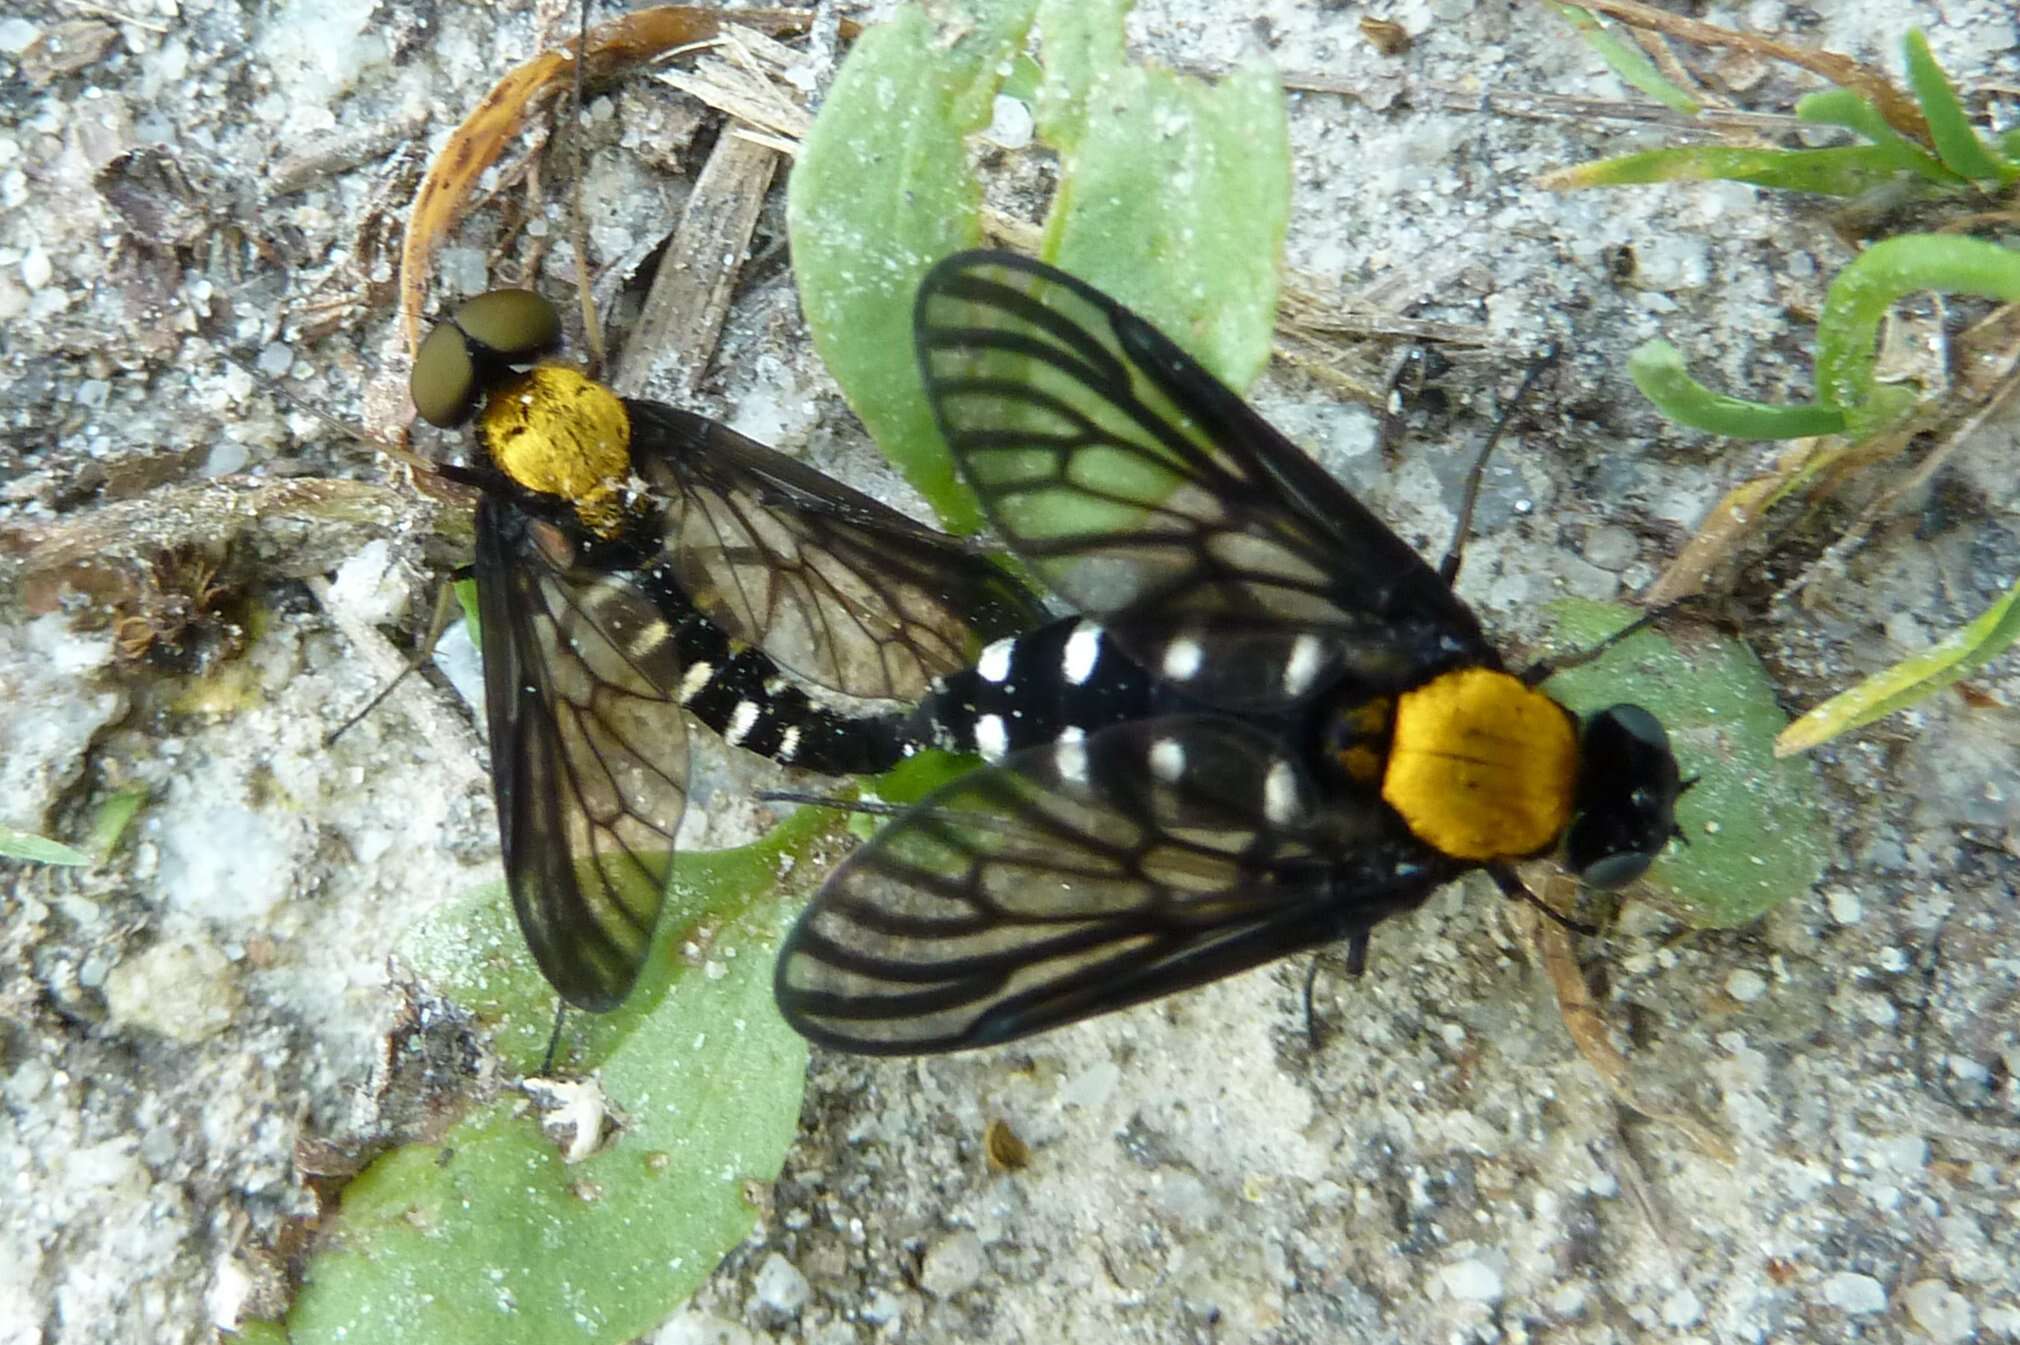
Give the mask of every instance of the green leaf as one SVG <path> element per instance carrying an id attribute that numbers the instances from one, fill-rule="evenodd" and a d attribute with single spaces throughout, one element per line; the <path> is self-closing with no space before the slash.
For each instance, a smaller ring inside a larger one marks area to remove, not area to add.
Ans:
<path id="1" fill-rule="evenodd" d="M 1671 109 L 1688 116 L 1696 116 L 1702 106 L 1685 91 L 1663 76 L 1643 51 L 1620 38 L 1588 10 L 1574 5 L 1553 3 L 1549 6 L 1574 27 L 1586 42 L 1623 81 Z"/>
<path id="2" fill-rule="evenodd" d="M 1842 126 L 1862 134 L 1897 168 L 1946 186 L 1963 186 L 1963 179 L 1950 172 L 1933 157 L 1904 138 L 1888 124 L 1880 110 L 1869 101 L 1851 90 L 1839 88 L 1806 95 L 1797 102 L 1796 113 L 1799 119 L 1815 124 Z"/>
<path id="3" fill-rule="evenodd" d="M 1977 181 L 2009 182 L 2020 175 L 2020 166 L 2002 160 L 1977 135 L 1952 85 L 1931 54 L 1926 38 L 1919 29 L 1910 29 L 1904 40 L 1905 57 L 1911 85 L 1929 125 L 1930 136 L 1943 163 L 1962 177 Z"/>
<path id="4" fill-rule="evenodd" d="M 0 857 L 24 860 L 29 862 L 63 866 L 79 866 L 91 864 L 94 860 L 90 854 L 45 837 L 6 826 L 0 826 Z"/>
<path id="5" fill-rule="evenodd" d="M 1811 767 L 1774 758 L 1773 743 L 1785 720 L 1768 677 L 1750 650 L 1732 639 L 1694 632 L 1672 639 L 1653 630 L 1637 633 L 1593 663 L 1554 675 L 1543 688 L 1581 714 L 1622 701 L 1643 705 L 1665 723 L 1684 776 L 1698 781 L 1679 801 L 1678 821 L 1688 843 L 1675 843 L 1661 856 L 1643 884 L 1647 895 L 1694 928 L 1721 928 L 1744 924 L 1811 887 L 1823 873 L 1827 849 Z M 1640 613 L 1616 605 L 1570 600 L 1550 605 L 1554 641 L 1564 649 L 1587 648 Z"/>
<path id="6" fill-rule="evenodd" d="M 1885 150 L 1870 144 L 1791 150 L 1698 145 L 1661 148 L 1580 165 L 1542 175 L 1538 184 L 1553 190 L 1711 180 L 1733 180 L 1758 186 L 1845 198 L 1855 197 L 1893 182 L 1900 171 Z"/>
<path id="7" fill-rule="evenodd" d="M 1284 97 L 1273 70 L 1251 62 L 1214 84 L 1130 61 L 1123 46 L 1127 0 L 1044 0 L 1039 15 L 1046 77 L 1036 105 L 1039 134 L 1061 154 L 1061 182 L 1047 219 L 1042 257 L 1104 290 L 1157 326 L 1231 387 L 1245 388 L 1270 356 L 1279 266 L 1289 209 L 1290 162 Z"/>
<path id="8" fill-rule="evenodd" d="M 841 815 L 817 808 L 801 808 L 750 845 L 718 851 L 685 851 L 677 854 L 651 951 L 633 990 L 621 1007 L 607 1014 L 572 1014 L 564 1041 L 573 1053 L 561 1063 L 576 1071 L 596 1068 L 650 1016 L 691 970 L 681 950 L 711 929 L 757 911 L 778 911 L 784 902 L 779 886 L 806 862 L 815 844 L 838 828 Z M 503 1062 L 525 1074 L 539 1068 L 552 1024 L 555 997 L 530 957 L 503 886 L 490 886 L 448 904 L 416 924 L 403 942 L 402 955 L 426 983 L 473 1012 L 479 1022 L 494 1029 L 493 1049 Z"/>
<path id="9" fill-rule="evenodd" d="M 791 177 L 788 215 L 802 302 L 817 348 L 875 439 L 952 528 L 971 530 L 980 517 L 938 436 L 917 373 L 909 323 L 917 283 L 933 260 L 980 241 L 979 188 L 970 171 L 965 137 L 986 125 L 999 79 L 1035 80 L 1038 131 L 1061 155 L 1060 187 L 1049 212 L 1041 256 L 1099 285 L 1152 320 L 1231 385 L 1244 387 L 1268 356 L 1289 193 L 1288 137 L 1281 88 L 1264 67 L 1246 66 L 1214 85 L 1130 62 L 1122 44 L 1126 3 L 1045 4 L 1043 65 L 1033 64 L 1019 52 L 1033 5 L 967 2 L 941 33 L 914 7 L 860 38 L 832 89 Z"/>
<path id="10" fill-rule="evenodd" d="M 736 850 L 682 855 L 648 968 L 627 1004 L 611 1015 L 568 1019 L 580 1069 L 593 1067 L 621 1128 L 613 1144 L 569 1166 L 525 1099 L 514 1096 L 472 1109 L 435 1141 L 409 1145 L 383 1156 L 345 1189 L 287 1321 L 294 1344 L 428 1341 L 433 1345 L 627 1341 L 651 1329 L 688 1296 L 756 1223 L 745 1187 L 775 1177 L 797 1129 L 807 1047 L 778 1017 L 771 998 L 771 966 L 782 930 L 778 885 L 837 824 L 834 814 L 805 808 L 759 842 Z M 413 934 L 410 960 L 485 1021 L 508 1015 L 497 1034 L 501 1054 L 521 1071 L 537 1062 L 552 1019 L 552 1000 L 512 924 L 501 887 L 464 897 Z"/>
<path id="11" fill-rule="evenodd" d="M 1788 726 L 1777 738 L 1776 753 L 1783 756 L 1803 752 L 1915 704 L 1966 677 L 2009 648 L 2020 635 L 2020 581 L 1968 626 L 1928 649 L 1906 658 L 1817 706 Z"/>
<path id="12" fill-rule="evenodd" d="M 1838 433 L 1845 425 L 1845 415 L 1840 409 L 1816 404 L 1774 405 L 1747 401 L 1718 393 L 1695 380 L 1687 370 L 1681 353 L 1668 341 L 1652 340 L 1638 347 L 1629 357 L 1628 372 L 1637 387 L 1667 418 L 1692 428 L 1741 439 L 1772 440 Z"/>
<path id="13" fill-rule="evenodd" d="M 482 646 L 481 621 L 474 577 L 455 581 L 452 585 L 453 594 L 463 614 L 468 634 L 472 644 L 481 650 Z"/>
<path id="14" fill-rule="evenodd" d="M 999 95 L 1015 98 L 1028 104 L 1035 102 L 1044 77 L 1043 71 L 1038 62 L 1027 53 L 1020 53 L 1011 63 L 1010 69 L 999 90 Z"/>
<path id="15" fill-rule="evenodd" d="M 970 171 L 965 136 L 989 125 L 997 82 L 1022 47 L 1036 0 L 965 0 L 936 7 L 946 26 L 938 29 L 921 8 L 907 8 L 861 35 L 838 73 L 788 180 L 788 218 L 796 281 L 815 347 L 870 433 L 950 527 L 966 533 L 980 525 L 979 509 L 955 475 L 924 398 L 910 330 L 912 300 L 922 275 L 938 257 L 981 242 L 979 185 Z"/>
<path id="16" fill-rule="evenodd" d="M 138 811 L 148 798 L 148 791 L 144 786 L 134 785 L 116 791 L 101 802 L 94 814 L 87 851 L 101 860 L 112 855 Z"/>

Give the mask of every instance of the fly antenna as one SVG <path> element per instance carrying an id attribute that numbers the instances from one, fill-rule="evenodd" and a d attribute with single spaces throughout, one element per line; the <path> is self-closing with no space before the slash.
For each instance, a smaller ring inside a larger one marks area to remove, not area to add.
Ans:
<path id="1" fill-rule="evenodd" d="M 787 790 L 766 790 L 756 793 L 757 801 L 768 803 L 786 803 L 827 808 L 835 811 L 884 817 L 895 817 L 911 812 L 911 805 L 900 805 L 871 800 L 856 799 L 807 791 Z"/>
<path id="2" fill-rule="evenodd" d="M 258 387 L 292 408 L 310 416 L 335 434 L 384 454 L 419 472 L 437 474 L 437 466 L 401 442 L 377 436 L 325 410 L 257 368 L 255 364 L 236 351 L 223 350 L 220 358 L 248 375 Z"/>
<path id="3" fill-rule="evenodd" d="M 1585 648 L 1572 651 L 1558 657 L 1540 660 L 1532 664 L 1521 673 L 1521 680 L 1525 686 L 1535 687 L 1560 671 L 1581 666 L 1596 659 L 1635 634 L 1666 619 L 1678 611 L 1697 602 L 1696 595 L 1646 610 L 1631 622 Z"/>
<path id="4" fill-rule="evenodd" d="M 1534 893 L 1512 870 L 1501 864 L 1488 865 L 1488 872 L 1505 896 L 1525 903 L 1568 932 L 1584 937 L 1594 937 L 1600 932 L 1597 926 L 1576 921 L 1562 914 Z"/>
<path id="5" fill-rule="evenodd" d="M 1439 577 L 1449 586 L 1455 581 L 1462 560 L 1464 544 L 1470 532 L 1471 522 L 1487 463 L 1515 412 L 1526 400 L 1543 374 L 1558 360 L 1561 350 L 1554 342 L 1545 347 L 1531 363 L 1520 386 L 1504 407 L 1468 473 L 1453 539 L 1438 568 Z"/>
<path id="6" fill-rule="evenodd" d="M 581 0 L 573 63 L 574 161 L 570 194 L 571 240 L 575 255 L 576 285 L 591 378 L 599 378 L 607 362 L 607 353 L 592 291 L 588 255 L 588 239 L 582 200 L 582 189 L 586 168 L 584 93 L 589 27 L 590 0 Z"/>
<path id="7" fill-rule="evenodd" d="M 391 678 L 364 706 L 352 714 L 324 738 L 323 747 L 328 749 L 345 733 L 358 724 L 387 699 L 399 685 L 431 656 L 445 628 L 452 608 L 453 586 L 445 582 L 439 588 L 434 612 L 427 632 L 413 655 L 399 673 Z"/>

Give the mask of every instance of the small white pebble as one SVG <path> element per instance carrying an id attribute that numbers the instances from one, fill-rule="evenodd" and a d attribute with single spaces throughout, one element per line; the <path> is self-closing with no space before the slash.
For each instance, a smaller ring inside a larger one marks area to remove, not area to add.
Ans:
<path id="1" fill-rule="evenodd" d="M 773 1251 L 763 1262 L 753 1280 L 754 1296 L 760 1308 L 779 1318 L 793 1318 L 805 1307 L 811 1296 L 811 1288 L 806 1276 L 781 1254 Z"/>
<path id="2" fill-rule="evenodd" d="M 1946 1067 L 1952 1076 L 1963 1081 L 1981 1084 L 1989 1082 L 1992 1072 L 1984 1065 L 1967 1057 L 1951 1054 L 1946 1058 Z"/>
<path id="3" fill-rule="evenodd" d="M 254 366 L 265 376 L 278 379 L 286 376 L 293 368 L 296 356 L 294 350 L 284 342 L 274 341 L 264 346 L 259 353 Z"/>
<path id="4" fill-rule="evenodd" d="M 872 1290 L 858 1313 L 862 1321 L 875 1328 L 898 1318 L 904 1309 L 903 1300 L 890 1290 L 880 1287 Z"/>
<path id="5" fill-rule="evenodd" d="M 1022 100 L 1006 95 L 997 95 L 992 106 L 992 122 L 983 135 L 984 139 L 1003 148 L 1013 150 L 1025 148 L 1032 140 L 1035 128 L 1035 119 L 1031 107 Z"/>
<path id="6" fill-rule="evenodd" d="M 1459 1262 L 1443 1267 L 1439 1273 L 1445 1288 L 1452 1297 L 1463 1301 L 1484 1302 L 1496 1302 L 1503 1296 L 1504 1286 L 1500 1273 L 1484 1261 L 1475 1259 Z"/>
<path id="7" fill-rule="evenodd" d="M 1661 1306 L 1662 1320 L 1666 1326 L 1678 1330 L 1687 1329 L 1701 1320 L 1703 1313 L 1703 1302 L 1697 1294 L 1688 1288 L 1681 1288 L 1669 1296 Z"/>
<path id="8" fill-rule="evenodd" d="M 1983 1323 L 1989 1337 L 1995 1339 L 2004 1336 L 2020 1338 L 2020 1307 L 1993 1305 L 1985 1311 Z"/>
<path id="9" fill-rule="evenodd" d="M 1974 1332 L 1974 1313 L 1970 1302 L 1941 1279 L 1928 1278 L 1918 1281 L 1904 1291 L 1903 1300 L 1908 1316 L 1924 1333 L 1943 1345 L 1968 1340 Z"/>
<path id="10" fill-rule="evenodd" d="M 1725 988 L 1731 998 L 1741 1003 L 1751 1003 L 1759 999 L 1766 992 L 1767 983 L 1761 975 L 1751 970 L 1741 969 L 1733 971 L 1727 978 Z"/>
<path id="11" fill-rule="evenodd" d="M 11 16 L 0 20 L 0 55 L 15 57 L 24 52 L 40 38 L 42 32 L 35 25 L 22 18 Z"/>
<path id="12" fill-rule="evenodd" d="M 1850 1315 L 1866 1315 L 1881 1311 L 1886 1307 L 1887 1299 L 1886 1291 L 1879 1281 L 1870 1276 L 1849 1272 L 1841 1272 L 1827 1277 L 1822 1284 L 1822 1296 L 1825 1302 Z"/>
<path id="13" fill-rule="evenodd" d="M 1857 896 L 1848 890 L 1840 888 L 1832 890 L 1827 899 L 1827 907 L 1832 919 L 1841 925 L 1849 925 L 1857 923 L 1862 917 L 1862 908 Z"/>
<path id="14" fill-rule="evenodd" d="M 1062 1105 L 1070 1107 L 1095 1108 L 1105 1105 L 1113 1095 L 1121 1080 L 1121 1068 L 1112 1061 L 1100 1061 L 1062 1084 L 1058 1091 L 1058 1100 Z"/>
<path id="15" fill-rule="evenodd" d="M 919 1285 L 935 1298 L 946 1299 L 954 1296 L 979 1282 L 987 1266 L 983 1247 L 978 1235 L 973 1230 L 959 1230 L 936 1241 L 927 1251 L 922 1261 L 919 1274 Z"/>
<path id="16" fill-rule="evenodd" d="M 1919 1170 L 1927 1165 L 1929 1154 L 1929 1143 L 1925 1138 L 1915 1135 L 1895 1135 L 1878 1140 L 1872 1149 L 1875 1160 L 1896 1171 L 1910 1172 Z"/>

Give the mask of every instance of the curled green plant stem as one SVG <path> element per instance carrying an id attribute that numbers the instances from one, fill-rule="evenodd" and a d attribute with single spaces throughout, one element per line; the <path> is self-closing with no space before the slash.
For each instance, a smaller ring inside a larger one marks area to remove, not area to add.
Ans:
<path id="1" fill-rule="evenodd" d="M 2020 175 L 2020 166 L 1999 157 L 1976 133 L 1952 85 L 1931 54 L 1927 40 L 1919 30 L 1911 29 L 1904 39 L 1905 58 L 1911 84 L 1927 120 L 1932 141 L 1943 163 L 1962 177 L 1976 181 L 2010 182 Z"/>
<path id="2" fill-rule="evenodd" d="M 1686 426 L 1730 437 L 1760 440 L 1786 439 L 1834 433 L 1844 429 L 1845 415 L 1839 408 L 1817 404 L 1777 405 L 1749 401 L 1718 393 L 1691 377 L 1678 349 L 1666 341 L 1657 340 L 1644 343 L 1629 357 L 1628 372 L 1638 388 L 1668 418 Z"/>
<path id="3" fill-rule="evenodd" d="M 1982 240 L 1946 235 L 1906 235 L 1875 243 L 1838 273 L 1831 284 L 1819 322 L 1816 358 L 1818 401 L 1843 412 L 1847 429 L 1859 438 L 1878 430 L 1905 409 L 1905 390 L 1878 389 L 1874 375 L 1874 349 L 1879 323 L 1891 306 L 1905 295 L 1921 290 L 1975 295 L 2005 302 L 2020 301 L 2020 253 Z"/>

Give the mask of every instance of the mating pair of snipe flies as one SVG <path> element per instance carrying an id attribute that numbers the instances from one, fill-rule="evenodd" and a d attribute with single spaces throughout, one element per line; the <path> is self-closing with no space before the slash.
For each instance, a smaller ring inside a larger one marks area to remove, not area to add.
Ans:
<path id="1" fill-rule="evenodd" d="M 413 375 L 416 406 L 434 424 L 476 421 L 482 461 L 447 472 L 480 489 L 475 554 L 494 780 L 509 888 L 537 964 L 568 1003 L 602 1011 L 625 998 L 649 949 L 686 796 L 686 712 L 741 748 L 830 775 L 878 772 L 926 746 L 980 754 L 985 764 L 900 813 L 830 875 L 783 946 L 774 984 L 785 1019 L 817 1043 L 878 1054 L 987 1046 L 1179 990 L 1338 939 L 1358 969 L 1372 928 L 1474 867 L 1521 895 L 1512 862 L 1556 851 L 1585 883 L 1617 887 L 1642 873 L 1672 836 L 1680 776 L 1660 723 L 1631 704 L 1578 719 L 1535 687 L 1552 668 L 1510 673 L 1452 587 L 1459 546 L 1434 570 L 1301 451 L 1158 331 L 1097 290 L 1051 267 L 1003 252 L 967 252 L 934 266 L 916 298 L 915 338 L 926 389 L 947 445 L 1002 543 L 1072 609 L 1062 618 L 983 554 L 697 415 L 616 395 L 577 372 L 535 362 L 559 344 L 555 311 L 532 294 L 502 291 L 467 302 L 423 344 Z M 814 704 L 794 679 L 914 708 L 854 717 Z"/>

